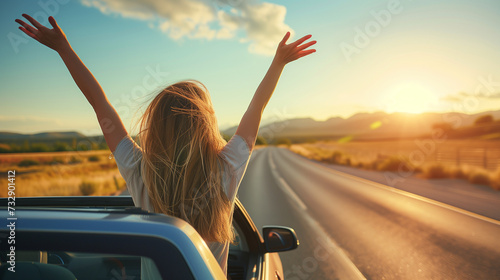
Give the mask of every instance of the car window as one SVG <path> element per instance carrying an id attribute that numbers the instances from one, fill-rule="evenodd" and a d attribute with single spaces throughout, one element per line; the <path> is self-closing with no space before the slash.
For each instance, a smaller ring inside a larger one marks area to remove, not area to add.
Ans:
<path id="1" fill-rule="evenodd" d="M 167 240 L 155 237 L 129 234 L 99 233 L 52 232 L 38 231 L 16 231 L 16 245 L 14 251 L 15 267 L 20 268 L 18 263 L 30 262 L 43 264 L 35 267 L 25 264 L 20 264 L 26 267 L 19 270 L 38 270 L 42 266 L 50 270 L 57 266 L 63 267 L 75 274 L 76 279 L 115 279 L 110 277 L 117 272 L 138 277 L 132 279 L 141 279 L 140 275 L 144 273 L 147 268 L 148 279 L 163 279 L 171 277 L 175 279 L 195 279 L 194 274 L 200 275 L 206 272 L 202 268 L 189 266 L 188 262 L 193 260 L 197 255 L 184 252 L 184 243 L 174 244 Z M 0 246 L 0 258 L 2 271 L 6 271 L 12 264 L 8 263 L 10 257 L 8 243 L 1 241 Z M 31 277 L 22 277 L 19 279 L 31 279 Z M 92 270 L 94 274 L 85 270 Z M 116 278 L 120 279 L 131 279 L 129 278 Z"/>
<path id="2" fill-rule="evenodd" d="M 249 252 L 247 240 L 244 237 L 244 235 L 240 227 L 234 222 L 233 223 L 233 230 L 235 233 L 235 239 L 233 244 L 230 244 L 230 250 L 235 250 L 245 252 Z"/>
<path id="3" fill-rule="evenodd" d="M 77 279 L 81 280 L 90 279 L 141 279 L 141 260 L 143 269 L 148 269 L 149 279 L 162 279 L 155 264 L 150 258 L 133 255 L 92 253 L 61 251 L 45 251 L 23 250 L 15 250 L 15 273 L 21 273 L 18 276 L 24 279 L 36 279 L 38 273 L 46 275 L 44 277 L 52 279 Z M 8 262 L 10 257 L 2 258 L 0 265 L 1 276 L 11 272 L 7 271 L 10 266 Z M 1 256 L 9 256 L 7 251 L 2 251 Z M 143 267 L 145 262 L 148 267 Z"/>

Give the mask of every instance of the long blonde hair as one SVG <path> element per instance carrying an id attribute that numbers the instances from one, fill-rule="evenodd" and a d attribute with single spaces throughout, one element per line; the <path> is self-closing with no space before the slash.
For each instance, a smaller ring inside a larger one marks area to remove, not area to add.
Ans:
<path id="1" fill-rule="evenodd" d="M 226 143 L 220 134 L 210 97 L 205 86 L 197 81 L 182 81 L 167 87 L 154 98 L 145 111 L 140 120 L 139 138 L 143 152 L 143 165 L 142 176 L 155 212 L 162 213 L 180 218 L 191 224 L 206 241 L 214 242 L 232 242 L 234 235 L 231 224 L 231 204 L 223 189 L 222 181 L 223 165 L 219 153 Z"/>

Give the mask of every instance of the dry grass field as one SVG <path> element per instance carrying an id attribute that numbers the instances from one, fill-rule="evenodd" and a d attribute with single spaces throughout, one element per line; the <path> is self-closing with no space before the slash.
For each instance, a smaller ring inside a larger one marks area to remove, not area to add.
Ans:
<path id="1" fill-rule="evenodd" d="M 500 142 L 496 141 L 468 140 L 447 140 L 438 142 L 428 139 L 421 140 L 356 142 L 341 143 L 324 141 L 306 144 L 299 144 L 288 146 L 291 151 L 311 159 L 324 162 L 345 165 L 372 170 L 397 172 L 412 171 L 419 177 L 431 179 L 444 178 L 461 178 L 476 184 L 488 185 L 495 189 L 500 190 Z"/>
<path id="2" fill-rule="evenodd" d="M 39 196 L 65 196 L 88 195 L 113 195 L 126 188 L 125 182 L 121 176 L 118 170 L 114 159 L 109 157 L 112 153 L 109 150 L 105 151 L 56 152 L 44 153 L 34 153 L 0 154 L 0 177 L 5 183 L 3 188 L 0 188 L 0 197 L 7 197 L 7 170 L 15 170 L 16 197 Z"/>
<path id="3" fill-rule="evenodd" d="M 429 140 L 401 141 L 355 142 L 342 143 L 325 141 L 313 143 L 290 145 L 289 150 L 315 160 L 367 169 L 383 171 L 397 171 L 402 168 L 414 170 L 416 175 L 425 178 L 463 178 L 473 183 L 487 185 L 500 190 L 500 142 L 496 141 L 464 140 L 449 140 L 439 143 Z M 100 151 L 58 152 L 0 154 L 0 178 L 5 182 L 4 187 L 0 189 L 0 197 L 7 197 L 7 170 L 16 170 L 16 197 L 39 196 L 111 195 L 116 194 L 127 187 L 118 170 L 114 158 L 109 158 L 111 154 L 110 150 Z"/>

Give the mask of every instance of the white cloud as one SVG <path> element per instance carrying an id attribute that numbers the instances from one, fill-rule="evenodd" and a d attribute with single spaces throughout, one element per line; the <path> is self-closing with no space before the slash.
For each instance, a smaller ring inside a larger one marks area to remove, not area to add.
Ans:
<path id="1" fill-rule="evenodd" d="M 83 5 L 96 8 L 104 14 L 111 15 L 119 15 L 123 17 L 147 21 L 150 27 L 157 28 L 174 40 L 178 40 L 185 37 L 193 39 L 226 39 L 237 38 L 239 42 L 249 42 L 249 52 L 272 56 L 278 43 L 287 31 L 293 32 L 289 26 L 285 24 L 286 8 L 283 6 L 266 2 L 238 0 L 114 0 L 81 0 Z"/>

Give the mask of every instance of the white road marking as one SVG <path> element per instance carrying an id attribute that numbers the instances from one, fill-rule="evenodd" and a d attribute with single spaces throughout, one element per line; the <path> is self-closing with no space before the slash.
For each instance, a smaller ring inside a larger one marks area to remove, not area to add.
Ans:
<path id="1" fill-rule="evenodd" d="M 323 240 L 327 242 L 329 247 L 334 249 L 331 251 L 337 256 L 336 258 L 339 262 L 342 268 L 346 268 L 345 273 L 348 275 L 342 275 L 341 279 L 346 279 L 367 280 L 351 260 L 346 253 L 329 235 L 326 231 L 321 225 L 321 224 L 305 211 L 298 211 L 304 219 L 309 225 L 321 238 Z"/>
<path id="2" fill-rule="evenodd" d="M 327 232 L 316 219 L 315 219 L 306 211 L 299 211 L 302 210 L 307 210 L 306 206 L 298 196 L 280 175 L 276 169 L 272 152 L 270 152 L 270 163 L 273 175 L 282 184 L 278 184 L 282 190 L 284 192 L 293 198 L 297 202 L 297 206 L 301 208 L 298 212 L 310 226 L 310 228 L 315 229 L 315 232 L 321 237 L 317 239 L 320 239 L 328 243 L 328 247 L 334 249 L 330 251 L 337 256 L 335 259 L 339 261 L 341 267 L 346 269 L 345 274 L 346 275 L 342 275 L 342 279 L 366 280 L 366 279 L 356 266 L 351 260 L 342 248 L 331 238 Z"/>
<path id="3" fill-rule="evenodd" d="M 279 180 L 281 184 L 281 186 L 285 193 L 289 194 L 298 204 L 303 210 L 307 210 L 307 206 L 304 203 L 298 196 L 290 187 L 282 177 L 279 177 Z"/>
<path id="4" fill-rule="evenodd" d="M 274 162 L 273 155 L 274 154 L 270 153 L 270 160 L 271 170 L 273 175 L 278 182 L 278 186 L 282 189 L 282 191 L 293 199 L 303 210 L 307 210 L 307 206 L 305 204 L 291 188 L 286 182 L 283 177 L 280 176 L 276 168 L 276 166 Z"/>

